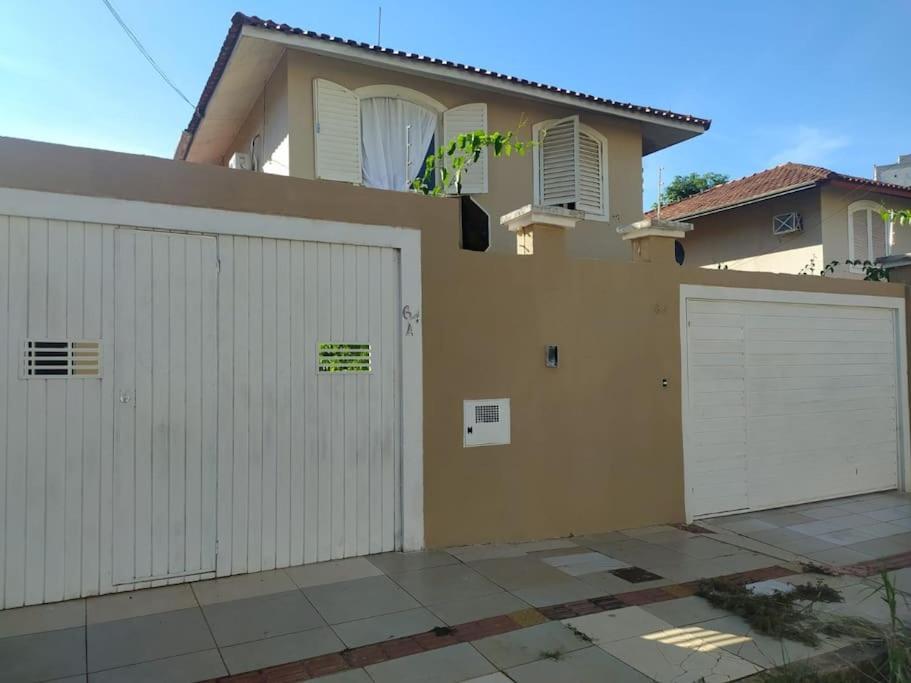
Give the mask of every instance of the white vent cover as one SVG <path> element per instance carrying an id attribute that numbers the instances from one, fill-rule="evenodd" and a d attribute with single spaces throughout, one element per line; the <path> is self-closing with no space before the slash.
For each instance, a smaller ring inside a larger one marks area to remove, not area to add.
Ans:
<path id="1" fill-rule="evenodd" d="M 783 235 L 796 232 L 802 230 L 802 219 L 801 214 L 794 212 L 782 214 L 773 216 L 773 235 Z"/>
<path id="2" fill-rule="evenodd" d="M 464 400 L 463 446 L 468 447 L 491 445 L 504 445 L 510 443 L 510 399 L 491 399 L 487 400 Z"/>

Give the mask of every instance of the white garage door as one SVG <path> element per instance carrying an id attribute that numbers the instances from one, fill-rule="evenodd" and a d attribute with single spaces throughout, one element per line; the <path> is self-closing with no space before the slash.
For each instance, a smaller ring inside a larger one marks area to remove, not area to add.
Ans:
<path id="1" fill-rule="evenodd" d="M 408 281 L 409 305 L 420 311 L 418 238 L 407 231 L 294 221 L 266 217 L 177 209 L 166 224 L 179 226 L 187 216 L 210 228 L 228 223 L 251 232 L 272 221 L 275 232 L 295 235 L 295 240 L 137 229 L 99 222 L 0 215 L 0 609 L 220 575 L 243 573 L 422 545 L 420 442 L 420 330 L 416 319 L 404 334 L 402 291 Z M 300 233 L 337 235 L 357 243 L 307 242 Z M 134 217 L 139 224 L 149 212 L 117 205 L 111 218 Z M 107 211 L 107 200 L 92 200 L 93 210 Z M 403 347 L 416 362 L 402 364 Z M 404 466 L 406 451 L 419 466 Z"/>
<path id="2" fill-rule="evenodd" d="M 895 308 L 838 304 L 834 294 L 824 304 L 776 301 L 697 298 L 685 298 L 684 355 L 686 378 L 684 416 L 687 517 L 694 517 L 774 507 L 897 487 L 901 438 L 899 360 Z M 857 297 L 844 297 L 845 303 L 856 303 Z"/>

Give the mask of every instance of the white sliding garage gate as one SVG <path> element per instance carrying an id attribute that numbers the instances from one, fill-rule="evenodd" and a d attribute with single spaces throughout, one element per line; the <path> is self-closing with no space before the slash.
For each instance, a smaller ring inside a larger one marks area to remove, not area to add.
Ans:
<path id="1" fill-rule="evenodd" d="M 0 606 L 13 607 L 208 577 L 242 573 L 423 545 L 421 449 L 421 353 L 419 324 L 406 331 L 401 309 L 420 310 L 419 239 L 417 231 L 0 189 L 0 546 Z"/>
<path id="2" fill-rule="evenodd" d="M 687 518 L 768 508 L 899 487 L 908 464 L 908 425 L 904 301 L 896 298 L 739 289 L 682 285 L 681 290 L 681 316 L 685 482 Z"/>

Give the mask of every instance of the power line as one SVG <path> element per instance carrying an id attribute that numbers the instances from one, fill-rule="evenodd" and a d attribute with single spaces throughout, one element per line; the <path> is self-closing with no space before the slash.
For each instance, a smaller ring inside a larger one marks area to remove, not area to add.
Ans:
<path id="1" fill-rule="evenodd" d="M 172 89 L 192 108 L 196 110 L 196 106 L 178 87 L 168 76 L 143 45 L 138 37 L 125 22 L 109 0 L 101 0 L 110 13 L 126 34 L 134 45 L 142 55 L 150 64 L 166 83 Z"/>

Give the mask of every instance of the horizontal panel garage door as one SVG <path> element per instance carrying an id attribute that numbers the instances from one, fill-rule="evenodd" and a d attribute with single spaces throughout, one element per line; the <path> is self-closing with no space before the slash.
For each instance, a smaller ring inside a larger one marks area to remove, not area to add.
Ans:
<path id="1" fill-rule="evenodd" d="M 700 299 L 685 299 L 685 456 L 688 517 L 773 507 L 892 488 L 897 486 L 900 439 L 899 360 L 894 309 L 867 306 Z"/>

